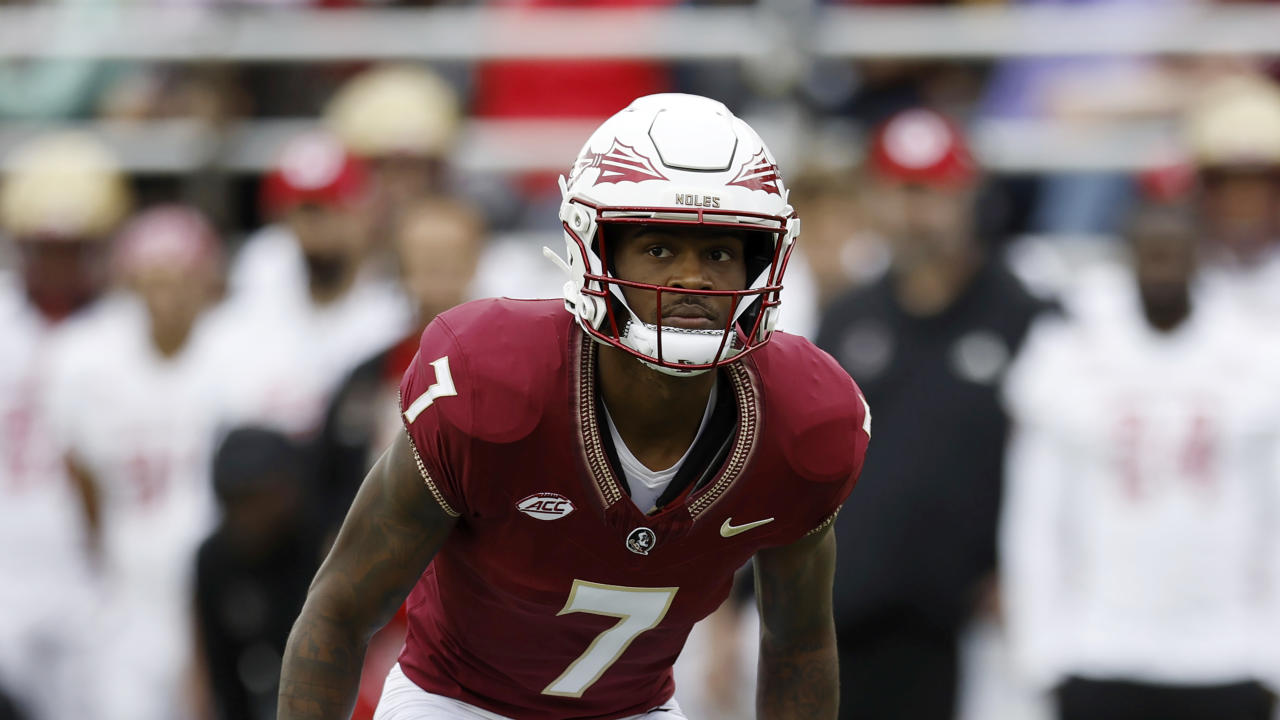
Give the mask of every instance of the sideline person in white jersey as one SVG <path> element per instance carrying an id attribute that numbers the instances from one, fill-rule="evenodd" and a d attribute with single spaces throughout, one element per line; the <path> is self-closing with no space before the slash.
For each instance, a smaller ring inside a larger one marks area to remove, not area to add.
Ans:
<path id="1" fill-rule="evenodd" d="M 98 272 L 112 232 L 128 210 L 128 189 L 112 156 L 92 138 L 77 134 L 55 134 L 37 138 L 6 159 L 7 171 L 0 186 L 0 231 L 10 242 L 0 242 L 0 265 L 11 259 L 10 270 L 0 269 L 0 696 L 9 694 L 26 718 L 38 720 L 84 717 L 82 643 L 88 634 L 83 626 L 89 607 L 80 516 L 74 494 L 48 431 L 39 396 L 46 377 L 51 339 L 61 326 L 81 323 L 100 310 L 104 276 Z"/>
<path id="2" fill-rule="evenodd" d="M 1005 605 L 1017 667 L 1042 688 L 1054 690 L 1060 720 L 1269 720 L 1279 652 L 1276 641 L 1280 559 L 1280 354 L 1237 313 L 1202 301 L 1193 283 L 1197 237 L 1189 214 L 1174 208 L 1148 208 L 1139 213 L 1131 233 L 1135 276 L 1126 303 L 1112 303 L 1113 317 L 1086 315 L 1042 323 L 1009 374 L 1005 394 L 1015 425 L 1009 448 L 1001 545 Z"/>
<path id="3" fill-rule="evenodd" d="M 410 304 L 391 277 L 382 277 L 369 261 L 369 179 L 365 166 L 326 133 L 308 133 L 286 143 L 277 162 L 263 181 L 263 210 L 275 221 L 249 238 L 229 267 L 230 298 L 223 312 L 229 330 L 226 360 L 240 380 L 228 389 L 227 408 L 240 423 L 267 424 L 299 437 L 318 431 L 333 390 L 358 362 L 401 337 L 411 326 Z"/>
<path id="4" fill-rule="evenodd" d="M 214 508 L 208 475 L 218 415 L 219 395 L 203 316 L 215 295 L 220 262 L 219 239 L 201 213 L 183 206 L 163 206 L 143 212 L 126 227 L 117 243 L 116 266 L 135 302 L 90 332 L 66 337 L 55 350 L 48 400 L 52 426 L 70 472 L 81 490 L 103 600 L 92 655 L 96 661 L 93 673 L 81 680 L 94 688 L 94 717 L 104 720 L 178 720 L 192 716 L 186 695 L 193 655 L 190 577 L 194 551 L 212 526 Z"/>

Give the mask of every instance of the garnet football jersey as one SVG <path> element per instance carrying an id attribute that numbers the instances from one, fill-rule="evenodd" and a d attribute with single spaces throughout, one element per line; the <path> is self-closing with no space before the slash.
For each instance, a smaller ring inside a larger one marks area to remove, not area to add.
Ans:
<path id="1" fill-rule="evenodd" d="M 604 450 L 595 381 L 596 343 L 586 339 L 560 301 L 500 300 L 472 302 L 439 316 L 424 332 L 418 352 L 401 385 L 401 408 L 422 475 L 437 502 L 460 520 L 409 597 L 409 636 L 400 661 L 405 674 L 423 689 L 515 718 L 618 718 L 657 707 L 674 693 L 671 669 L 693 624 L 716 609 L 729 593 L 733 573 L 760 549 L 793 543 L 829 523 L 857 480 L 869 438 L 869 417 L 858 387 L 830 357 L 802 339 L 777 332 L 765 348 L 723 369 L 721 392 L 732 392 L 739 413 L 727 456 L 708 481 L 678 501 L 646 516 L 632 502 Z"/>

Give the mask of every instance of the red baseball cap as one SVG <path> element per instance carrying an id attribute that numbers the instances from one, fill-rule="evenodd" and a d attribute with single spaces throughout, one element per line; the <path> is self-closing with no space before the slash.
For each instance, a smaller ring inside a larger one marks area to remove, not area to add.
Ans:
<path id="1" fill-rule="evenodd" d="M 263 209 L 270 216 L 276 217 L 300 204 L 313 204 L 327 206 L 346 206 L 354 204 L 363 197 L 367 186 L 367 173 L 363 164 L 346 150 L 336 138 L 324 132 L 309 132 L 295 138 L 285 145 L 274 167 L 264 179 L 261 194 Z"/>
<path id="2" fill-rule="evenodd" d="M 954 189 L 971 186 L 977 179 L 979 174 L 966 140 L 957 126 L 941 114 L 925 108 L 915 108 L 898 113 L 882 124 L 875 133 L 869 156 L 869 166 L 877 176 L 899 182 Z"/>

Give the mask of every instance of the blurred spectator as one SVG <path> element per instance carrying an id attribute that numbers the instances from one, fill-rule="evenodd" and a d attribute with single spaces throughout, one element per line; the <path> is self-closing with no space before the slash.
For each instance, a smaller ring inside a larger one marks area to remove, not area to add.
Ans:
<path id="1" fill-rule="evenodd" d="M 325 111 L 325 124 L 349 151 L 365 162 L 371 179 L 367 209 L 373 243 L 383 248 L 403 207 L 427 195 L 446 191 L 452 185 L 450 161 L 461 123 L 459 101 L 453 88 L 437 74 L 425 67 L 410 65 L 387 65 L 368 70 L 347 82 L 334 96 Z"/>
<path id="2" fill-rule="evenodd" d="M 330 406 L 319 446 L 321 456 L 316 468 L 322 476 L 314 498 L 324 514 L 322 522 L 327 531 L 336 531 L 365 474 L 402 427 L 395 399 L 401 377 L 416 352 L 422 330 L 437 314 L 469 299 L 469 292 L 487 233 L 484 220 L 476 208 L 459 199 L 433 198 L 419 201 L 405 210 L 392 238 L 399 264 L 401 281 L 414 306 L 414 327 L 400 339 L 365 360 L 344 380 Z"/>
<path id="3" fill-rule="evenodd" d="M 1195 288 L 1196 224 L 1182 208 L 1143 210 L 1131 231 L 1132 277 L 1118 277 L 1123 293 L 1099 281 L 1084 283 L 1079 293 L 1104 293 L 1102 302 L 1076 302 L 1075 307 L 1105 309 L 1039 325 L 1009 375 L 1005 395 L 1015 424 L 1007 464 L 1007 493 L 1001 542 L 1005 606 L 1017 668 L 1042 689 L 1054 689 L 1061 720 L 1254 720 L 1271 719 L 1272 693 L 1280 658 L 1274 642 L 1280 605 L 1280 523 L 1280 353 L 1242 315 L 1202 301 Z"/>
<path id="4" fill-rule="evenodd" d="M 307 588 L 319 563 L 303 512 L 305 460 L 301 449 L 282 434 L 259 428 L 241 428 L 230 431 L 221 443 L 213 459 L 212 482 L 223 516 L 217 529 L 200 547 L 196 566 L 195 593 L 199 633 L 217 718 L 224 720 L 268 720 L 275 717 L 280 663 L 288 633 L 305 599 Z"/>
<path id="5" fill-rule="evenodd" d="M 114 73 L 113 65 L 98 58 L 73 53 L 67 56 L 42 58 L 9 57 L 0 62 L 0 117 L 47 122 L 88 116 L 92 113 L 105 86 L 109 84 Z M 55 50 L 79 50 L 77 27 L 80 23 L 107 23 L 115 19 L 115 3 L 85 2 L 81 0 L 45 0 L 41 3 L 57 21 L 50 23 L 41 44 Z"/>
<path id="6" fill-rule="evenodd" d="M 1002 60 L 992 71 L 980 112 L 987 119 L 1012 122 L 1055 120 L 1080 127 L 1101 119 L 1115 120 L 1143 115 L 1172 117 L 1182 101 L 1183 83 L 1161 58 L 1146 56 L 1019 57 Z M 1117 171 L 1047 173 L 1038 178 L 1029 230 L 1034 233 L 1085 235 L 1112 235 L 1119 227 L 1135 195 L 1131 176 Z M 1017 0 L 1018 5 L 1111 7 L 1125 18 L 1143 18 L 1120 26 L 1127 28 L 1150 28 L 1153 33 L 1163 30 L 1158 18 L 1173 5 L 1190 3 L 1198 0 Z"/>
<path id="7" fill-rule="evenodd" d="M 260 202 L 265 215 L 274 222 L 248 238 L 232 264 L 230 281 L 233 294 L 250 296 L 255 302 L 271 302 L 304 293 L 316 304 L 330 303 L 350 288 L 363 260 L 368 240 L 362 222 L 361 207 L 368 195 L 368 175 L 365 165 L 344 151 L 335 138 L 323 133 L 309 133 L 287 142 L 272 170 L 263 178 Z"/>
<path id="8" fill-rule="evenodd" d="M 227 361 L 242 371 L 228 398 L 231 416 L 241 422 L 265 423 L 299 436 L 318 431 L 331 392 L 346 373 L 367 354 L 398 339 L 411 323 L 409 305 L 391 280 L 382 278 L 368 263 L 369 230 L 367 224 L 368 177 L 364 165 L 325 133 L 301 135 L 285 147 L 278 163 L 263 182 L 263 203 L 269 215 L 280 221 L 259 231 L 247 241 L 231 268 L 231 301 L 223 316 L 228 330 Z"/>
<path id="9" fill-rule="evenodd" d="M 1199 200 L 1202 225 L 1210 247 L 1212 264 L 1206 268 L 1211 283 L 1240 301 L 1246 311 L 1261 313 L 1273 322 L 1280 309 L 1280 90 L 1271 79 L 1253 74 L 1223 78 L 1206 89 L 1188 115 L 1186 123 L 1188 142 L 1199 171 Z"/>
<path id="10" fill-rule="evenodd" d="M 1 200 L 5 231 L 15 240 L 19 251 L 23 288 L 27 298 L 45 318 L 57 322 L 99 297 L 108 280 L 105 262 L 109 238 L 129 209 L 129 190 L 112 154 L 91 136 L 65 132 L 38 138 L 13 155 Z"/>
<path id="11" fill-rule="evenodd" d="M 981 96 L 985 74 L 979 65 L 954 61 L 928 61 L 912 59 L 873 58 L 858 61 L 848 67 L 836 61 L 817 62 L 806 81 L 804 89 L 808 100 L 821 110 L 852 119 L 864 128 L 875 128 L 898 112 L 918 106 L 934 107 L 961 114 L 968 112 Z"/>
<path id="12" fill-rule="evenodd" d="M 81 717 L 87 714 L 85 644 L 91 634 L 85 623 L 90 609 L 80 513 L 58 451 L 51 439 L 41 389 L 47 381 L 52 339 L 63 320 L 77 310 L 85 321 L 102 308 L 92 306 L 105 284 L 104 262 L 109 237 L 128 210 L 129 192 L 111 154 L 90 138 L 75 134 L 57 134 L 38 138 L 12 154 L 0 193 L 0 226 L 16 250 L 14 272 L 0 270 L 0 637 L 0 693 L 8 693 L 32 720 Z"/>
<path id="13" fill-rule="evenodd" d="M 645 59 L 554 59 L 494 59 L 483 62 L 477 69 L 475 115 L 487 118 L 565 118 L 594 119 L 608 116 L 625 107 L 637 97 L 667 91 L 671 84 L 670 71 L 663 63 Z M 676 0 L 499 0 L 493 5 L 511 10 L 506 22 L 510 24 L 496 31 L 519 31 L 521 24 L 545 8 L 658 10 L 676 5 Z M 632 28 L 620 24 L 615 29 L 618 34 L 633 32 Z"/>
<path id="14" fill-rule="evenodd" d="M 199 212 L 183 206 L 165 206 L 143 212 L 122 231 L 115 254 L 116 267 L 130 294 L 118 309 L 89 328 L 62 336 L 50 359 L 49 401 L 52 432 L 82 497 L 102 596 L 93 652 L 96 670 L 87 680 L 94 689 L 94 714 L 102 719 L 163 720 L 187 716 L 191 710 L 187 696 L 192 656 L 189 575 L 195 547 L 212 524 L 213 508 L 206 481 L 219 399 L 201 318 L 216 295 L 220 239 Z"/>
<path id="15" fill-rule="evenodd" d="M 147 63 L 121 68 L 117 77 L 105 90 L 97 108 L 98 114 L 105 119 L 128 121 L 181 118 L 200 120 L 216 127 L 247 113 L 249 100 L 238 82 L 237 72 L 238 66 L 225 63 L 191 63 L 171 64 Z M 189 21 L 195 23 L 209 19 L 192 16 Z"/>
<path id="16" fill-rule="evenodd" d="M 477 208 L 457 198 L 432 198 L 404 207 L 392 238 L 400 268 L 401 280 L 414 305 L 415 328 L 393 345 L 378 352 L 357 367 L 337 391 L 318 444 L 318 485 L 312 499 L 326 539 L 332 539 L 368 470 L 397 434 L 404 431 L 396 399 L 401 377 L 416 354 L 422 329 L 438 314 L 470 298 L 469 293 L 487 233 L 486 223 Z M 402 612 L 372 639 L 367 653 L 359 698 L 353 718 L 365 720 L 371 717 L 381 694 L 383 681 L 397 658 L 404 641 L 406 623 Z"/>
<path id="17" fill-rule="evenodd" d="M 11 60 L 0 63 L 0 117 L 42 121 L 80 117 L 89 114 L 96 102 L 108 74 L 103 64 L 91 59 L 56 58 L 25 63 Z"/>
<path id="18" fill-rule="evenodd" d="M 827 310 L 817 339 L 858 381 L 876 415 L 876 450 L 869 454 L 858 488 L 836 523 L 840 550 L 835 589 L 835 615 L 840 644 L 841 718 L 948 720 L 954 717 L 957 680 L 957 636 L 978 603 L 995 567 L 995 541 L 1006 419 L 997 402 L 996 388 L 1007 362 L 1015 354 L 1034 315 L 1042 309 L 1002 264 L 991 257 L 974 231 L 979 177 L 963 138 L 948 120 L 928 110 L 911 110 L 895 116 L 878 131 L 868 154 L 876 219 L 892 251 L 892 266 L 880 281 L 837 298 Z"/>
<path id="19" fill-rule="evenodd" d="M 570 57 L 513 58 L 495 57 L 477 62 L 472 113 L 478 119 L 490 121 L 580 121 L 591 126 L 624 108 L 637 97 L 673 89 L 673 70 L 667 63 L 649 58 L 612 58 Z M 500 46 L 504 37 L 526 35 L 546 14 L 566 9 L 630 11 L 627 21 L 614 23 L 606 29 L 591 32 L 627 35 L 636 32 L 646 15 L 676 5 L 679 0 L 496 0 L 489 5 L 505 11 L 488 31 Z M 502 208 L 501 217 L 514 216 L 507 224 L 526 229 L 556 226 L 560 197 L 556 183 L 558 171 L 525 172 L 512 178 L 517 208 Z"/>
<path id="20" fill-rule="evenodd" d="M 791 185 L 789 199 L 803 223 L 803 247 L 808 264 L 812 268 L 819 310 L 823 308 L 852 285 L 860 285 L 876 279 L 883 273 L 888 262 L 888 252 L 883 243 L 869 228 L 868 210 L 862 200 L 858 181 L 848 173 L 809 173 L 800 175 Z"/>

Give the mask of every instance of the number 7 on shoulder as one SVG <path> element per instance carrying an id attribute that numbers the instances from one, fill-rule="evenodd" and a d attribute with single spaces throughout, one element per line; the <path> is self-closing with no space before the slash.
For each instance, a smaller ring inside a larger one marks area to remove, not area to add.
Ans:
<path id="1" fill-rule="evenodd" d="M 444 356 L 429 363 L 435 370 L 435 382 L 431 385 L 410 404 L 403 414 L 407 421 L 411 423 L 438 398 L 456 396 L 457 392 L 451 375 L 448 356 Z"/>

